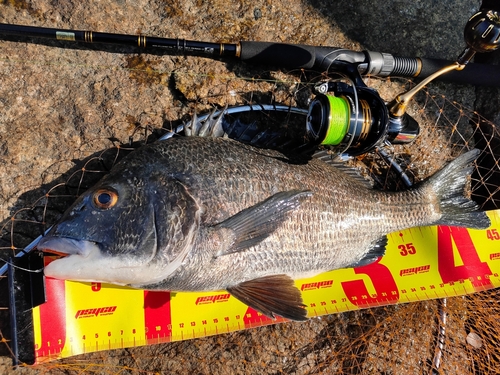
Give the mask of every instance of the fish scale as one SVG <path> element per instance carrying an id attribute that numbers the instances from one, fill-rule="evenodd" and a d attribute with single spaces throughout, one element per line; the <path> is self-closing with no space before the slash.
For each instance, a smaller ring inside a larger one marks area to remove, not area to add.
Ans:
<path id="1" fill-rule="evenodd" d="M 464 154 L 417 188 L 402 192 L 384 192 L 367 188 L 364 183 L 326 162 L 316 159 L 299 163 L 276 151 L 260 149 L 230 139 L 194 137 L 174 138 L 143 147 L 122 160 L 94 187 L 82 195 L 37 247 L 42 250 L 70 254 L 49 264 L 45 270 L 46 275 L 62 279 L 107 282 L 146 289 L 181 291 L 205 291 L 226 289 L 238 299 L 268 316 L 280 315 L 289 319 L 304 320 L 306 315 L 299 292 L 291 279 L 309 277 L 329 270 L 369 264 L 384 254 L 388 233 L 411 227 L 435 224 L 459 225 L 474 228 L 484 228 L 490 225 L 488 217 L 463 195 L 464 186 L 472 170 L 470 164 L 477 156 L 477 150 Z M 101 192 L 118 197 L 111 207 L 98 207 Z M 71 250 L 65 250 L 65 244 L 71 243 Z M 81 210 L 86 204 L 92 208 Z"/>

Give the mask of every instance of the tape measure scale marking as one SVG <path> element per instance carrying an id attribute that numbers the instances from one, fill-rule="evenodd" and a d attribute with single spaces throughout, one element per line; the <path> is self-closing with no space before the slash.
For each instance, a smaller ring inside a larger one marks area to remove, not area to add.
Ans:
<path id="1" fill-rule="evenodd" d="M 202 293 L 147 292 L 113 286 L 88 283 L 69 282 L 47 279 L 48 303 L 34 309 L 35 336 L 38 362 L 99 350 L 120 348 L 181 340 L 235 331 L 285 321 L 282 317 L 274 321 L 252 310 L 225 291 Z M 363 308 L 461 295 L 500 286 L 500 235 L 498 230 L 500 211 L 488 212 L 493 224 L 488 230 L 471 230 L 447 227 L 423 227 L 390 234 L 386 255 L 376 262 L 364 267 L 331 271 L 309 279 L 295 281 L 301 292 L 310 317 Z"/>

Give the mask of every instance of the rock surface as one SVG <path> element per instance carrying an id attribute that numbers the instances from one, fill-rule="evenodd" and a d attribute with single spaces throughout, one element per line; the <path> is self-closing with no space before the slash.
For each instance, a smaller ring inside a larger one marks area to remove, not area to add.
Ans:
<path id="1" fill-rule="evenodd" d="M 0 223 L 6 223 L 17 210 L 30 206 L 58 181 L 64 181 L 82 160 L 111 146 L 110 138 L 125 142 L 131 137 L 138 139 L 152 128 L 167 128 L 189 115 L 209 108 L 259 99 L 268 100 L 273 96 L 284 102 L 296 100 L 290 82 L 300 79 L 300 72 L 286 75 L 269 67 L 254 67 L 236 62 L 213 61 L 204 58 L 130 53 L 125 48 L 75 45 L 53 41 L 27 40 L 0 36 Z M 481 2 L 470 0 L 447 2 L 433 0 L 337 1 L 315 0 L 278 3 L 266 0 L 228 2 L 217 0 L 209 2 L 190 0 L 112 0 L 103 2 L 0 0 L 0 22 L 5 23 L 129 34 L 137 34 L 218 42 L 235 42 L 241 40 L 272 41 L 343 47 L 358 50 L 367 49 L 407 56 L 420 56 L 453 59 L 463 50 L 463 25 Z M 349 320 L 366 316 L 362 313 L 328 317 L 305 324 L 289 324 L 190 342 L 93 355 L 83 359 L 92 363 L 106 362 L 110 365 L 129 366 L 182 373 L 250 373 L 267 369 L 266 373 L 279 373 L 284 365 L 273 361 L 286 361 L 287 353 L 303 347 L 326 328 L 338 325 L 338 332 L 349 338 Z M 435 84 L 447 97 L 473 108 L 476 93 L 473 87 Z M 300 364 L 285 366 L 290 373 L 307 373 L 313 366 L 307 366 L 307 354 Z M 9 373 L 10 365 L 8 357 L 2 357 L 0 372 Z M 53 373 L 74 373 L 61 366 L 46 371 Z M 244 347 L 244 354 L 229 350 L 230 345 Z M 190 358 L 218 358 L 200 364 Z M 22 369 L 19 374 L 35 374 L 38 370 Z M 164 361 L 163 365 L 153 366 L 156 356 Z M 426 333 L 412 339 L 429 339 Z M 266 344 L 266 338 L 273 337 L 271 347 Z M 487 113 L 494 120 L 499 113 Z M 269 363 L 269 367 L 256 365 L 260 362 Z M 422 304 L 434 310 L 434 304 Z M 282 91 L 280 81 L 286 82 Z"/>

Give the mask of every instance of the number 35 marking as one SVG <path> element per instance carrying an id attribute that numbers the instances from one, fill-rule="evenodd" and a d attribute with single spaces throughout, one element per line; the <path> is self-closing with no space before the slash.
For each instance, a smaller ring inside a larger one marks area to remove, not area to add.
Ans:
<path id="1" fill-rule="evenodd" d="M 408 244 L 403 244 L 398 246 L 398 248 L 400 251 L 400 255 L 403 256 L 412 255 L 416 254 L 416 249 L 412 243 L 406 243 Z"/>

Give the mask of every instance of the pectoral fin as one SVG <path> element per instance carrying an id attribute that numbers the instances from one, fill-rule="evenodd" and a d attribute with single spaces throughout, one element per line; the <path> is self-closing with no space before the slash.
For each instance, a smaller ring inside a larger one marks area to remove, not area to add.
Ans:
<path id="1" fill-rule="evenodd" d="M 298 207 L 302 200 L 312 195 L 311 191 L 291 190 L 284 192 L 280 192 L 261 202 L 240 212 L 214 227 L 215 231 L 227 232 L 223 235 L 231 237 L 231 243 L 218 251 L 216 257 L 233 253 L 244 250 L 261 242 L 276 230 L 283 222 L 287 218 L 286 214 Z"/>
<path id="2" fill-rule="evenodd" d="M 299 321 L 307 320 L 307 311 L 303 303 L 300 291 L 296 288 L 292 279 L 286 275 L 272 275 L 244 282 L 233 287 L 227 288 L 228 292 L 245 304 L 259 312 L 273 319 L 278 315 L 288 319 Z"/>

